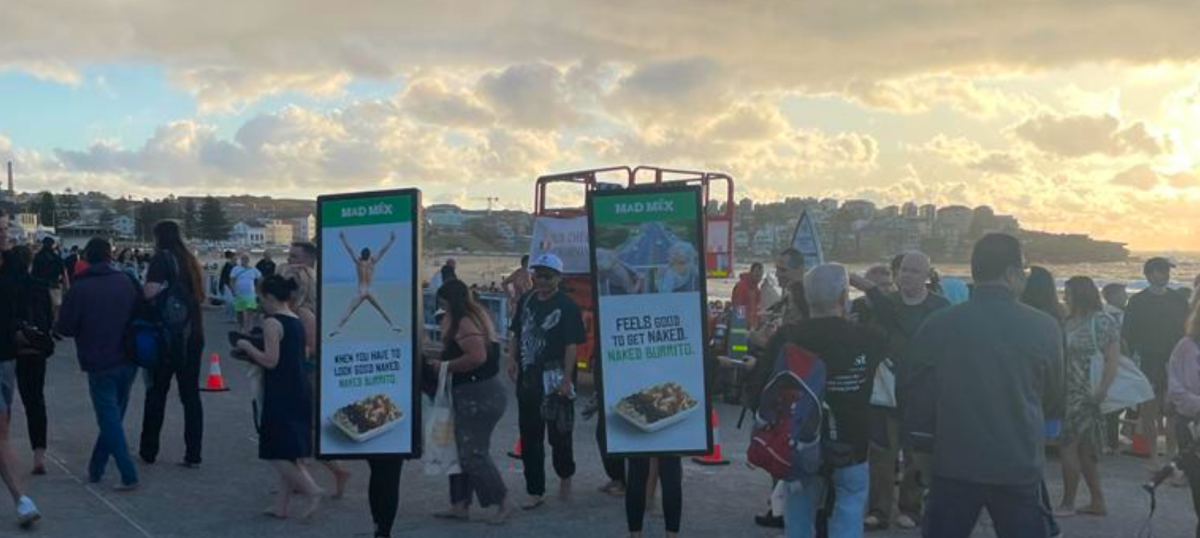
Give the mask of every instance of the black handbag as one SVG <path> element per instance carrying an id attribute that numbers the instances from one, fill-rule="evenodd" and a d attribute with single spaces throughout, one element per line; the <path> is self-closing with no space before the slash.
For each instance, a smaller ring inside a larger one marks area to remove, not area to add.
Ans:
<path id="1" fill-rule="evenodd" d="M 28 322 L 21 322 L 18 328 L 18 356 L 30 356 L 46 358 L 54 354 L 56 348 L 56 344 L 51 334 Z"/>

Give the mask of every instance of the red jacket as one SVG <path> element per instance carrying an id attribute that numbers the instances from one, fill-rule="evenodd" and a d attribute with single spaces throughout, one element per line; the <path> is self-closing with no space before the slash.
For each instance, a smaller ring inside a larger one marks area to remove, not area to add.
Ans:
<path id="1" fill-rule="evenodd" d="M 761 300 L 761 291 L 758 284 L 754 282 L 749 272 L 740 274 L 740 278 L 733 291 L 731 300 L 735 313 L 738 307 L 744 307 L 747 316 L 748 326 L 752 328 L 756 326 L 759 316 L 759 307 Z"/>

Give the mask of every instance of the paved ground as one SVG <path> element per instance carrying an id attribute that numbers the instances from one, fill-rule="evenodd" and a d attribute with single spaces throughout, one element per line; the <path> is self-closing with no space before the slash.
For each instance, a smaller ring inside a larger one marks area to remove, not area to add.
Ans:
<path id="1" fill-rule="evenodd" d="M 20 532 L 5 519 L 0 519 L 0 536 L 149 538 L 230 536 L 289 537 L 369 536 L 372 529 L 366 498 L 367 466 L 352 462 L 353 476 L 346 499 L 326 502 L 313 522 L 272 521 L 258 514 L 269 502 L 269 489 L 276 481 L 274 473 L 256 458 L 256 444 L 249 419 L 248 390 L 238 364 L 223 362 L 232 392 L 204 394 L 206 429 L 203 469 L 187 471 L 172 464 L 182 457 L 182 411 L 175 398 L 170 399 L 160 463 L 140 468 L 143 487 L 136 492 L 117 494 L 104 487 L 84 486 L 81 479 L 96 430 L 83 376 L 76 367 L 73 347 L 68 341 L 51 361 L 47 390 L 50 418 L 50 475 L 28 478 L 29 488 L 46 516 L 32 532 Z M 447 503 L 446 479 L 426 477 L 418 461 L 405 468 L 396 536 L 435 538 L 470 535 L 479 537 L 564 536 L 583 538 L 623 536 L 623 503 L 594 491 L 605 482 L 594 441 L 594 422 L 585 422 L 576 434 L 577 458 L 580 467 L 574 503 L 568 506 L 553 502 L 539 512 L 519 514 L 505 527 L 434 521 L 428 514 Z M 759 538 L 780 535 L 752 525 L 751 516 L 762 509 L 769 481 L 765 475 L 744 466 L 745 432 L 732 431 L 739 409 L 718 405 L 725 431 L 726 451 L 736 462 L 725 468 L 705 468 L 685 463 L 684 536 Z M 1147 519 L 1148 500 L 1138 487 L 1144 476 L 1142 460 L 1115 456 L 1102 462 L 1111 515 L 1106 518 L 1076 518 L 1062 521 L 1068 537 L 1135 537 Z M 1187 489 L 1164 488 L 1154 523 L 1155 537 L 1190 537 L 1195 522 Z M 524 488 L 518 463 L 502 455 L 516 438 L 515 401 L 496 435 L 495 453 L 511 488 L 519 495 Z M 231 328 L 210 311 L 209 340 L 214 351 L 226 356 L 224 332 Z M 143 390 L 139 381 L 126 425 L 132 440 L 140 430 Z M 25 462 L 30 461 L 23 418 L 19 406 L 13 432 Z M 1053 496 L 1061 491 L 1057 465 L 1047 471 Z M 661 536 L 661 519 L 648 519 L 648 536 Z M 914 537 L 916 531 L 871 534 L 880 538 Z M 110 467 L 107 480 L 116 481 L 116 470 Z M 982 529 L 976 536 L 992 536 Z"/>

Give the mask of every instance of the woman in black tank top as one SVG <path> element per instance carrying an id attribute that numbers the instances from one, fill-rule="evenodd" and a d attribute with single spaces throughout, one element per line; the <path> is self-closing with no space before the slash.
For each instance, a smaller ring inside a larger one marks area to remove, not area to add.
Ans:
<path id="1" fill-rule="evenodd" d="M 438 305 L 448 313 L 442 320 L 444 350 L 439 360 L 429 360 L 429 366 L 438 372 L 443 361 L 452 375 L 455 436 L 462 473 L 450 476 L 451 508 L 447 511 L 434 514 L 438 518 L 467 520 L 473 497 L 478 497 L 481 507 L 496 506 L 496 510 L 489 522 L 496 525 L 505 522 L 511 512 L 503 479 L 490 454 L 491 437 L 507 406 L 508 396 L 499 380 L 499 345 L 489 316 L 474 300 L 469 289 L 462 281 L 454 280 L 444 284 L 437 292 Z"/>

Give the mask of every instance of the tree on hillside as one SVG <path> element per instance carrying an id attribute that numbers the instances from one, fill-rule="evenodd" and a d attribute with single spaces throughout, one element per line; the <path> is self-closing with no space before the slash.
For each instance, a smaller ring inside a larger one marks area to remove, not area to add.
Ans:
<path id="1" fill-rule="evenodd" d="M 149 242 L 153 241 L 153 228 L 160 221 L 167 217 L 164 211 L 164 207 L 161 203 L 152 201 L 145 198 L 135 211 L 136 234 L 139 240 L 145 242 Z"/>
<path id="2" fill-rule="evenodd" d="M 126 197 L 122 197 L 114 201 L 113 209 L 118 216 L 133 216 L 133 203 Z"/>
<path id="3" fill-rule="evenodd" d="M 200 238 L 211 241 L 222 241 L 227 240 L 232 227 L 227 218 L 221 203 L 215 197 L 207 196 L 202 203 L 199 212 L 199 220 Z"/>
<path id="4" fill-rule="evenodd" d="M 67 193 L 60 195 L 57 199 L 55 220 L 56 224 L 67 224 L 73 222 L 79 218 L 81 210 L 81 205 L 77 196 L 68 189 Z"/>
<path id="5" fill-rule="evenodd" d="M 183 204 L 182 216 L 184 233 L 189 237 L 198 237 L 200 231 L 199 222 L 199 213 L 192 198 L 187 198 Z"/>
<path id="6" fill-rule="evenodd" d="M 44 191 L 39 196 L 34 204 L 33 212 L 36 212 L 39 216 L 39 220 L 43 225 L 50 226 L 55 226 L 57 222 L 56 218 L 57 210 L 55 197 L 52 193 Z"/>

